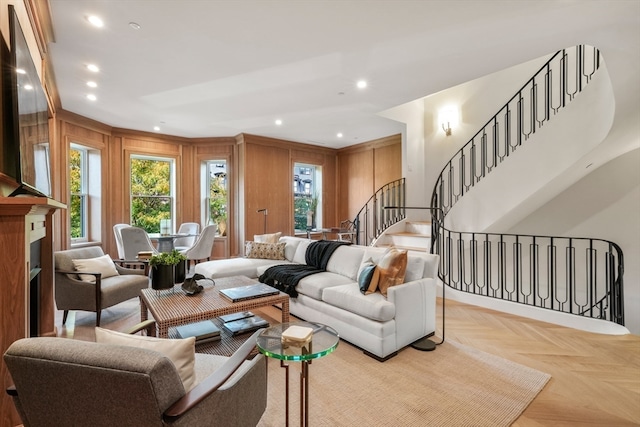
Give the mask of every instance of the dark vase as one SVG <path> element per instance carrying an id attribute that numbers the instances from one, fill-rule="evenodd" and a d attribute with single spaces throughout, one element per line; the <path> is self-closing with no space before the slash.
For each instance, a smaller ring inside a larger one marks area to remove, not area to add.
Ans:
<path id="1" fill-rule="evenodd" d="M 186 261 L 181 261 L 177 264 L 175 266 L 175 279 L 174 283 L 182 283 L 185 281 L 186 275 L 186 265 L 187 261 L 185 260 Z"/>
<path id="2" fill-rule="evenodd" d="M 174 265 L 157 265 L 152 267 L 151 274 L 152 284 L 152 288 L 156 290 L 171 289 L 174 285 Z"/>

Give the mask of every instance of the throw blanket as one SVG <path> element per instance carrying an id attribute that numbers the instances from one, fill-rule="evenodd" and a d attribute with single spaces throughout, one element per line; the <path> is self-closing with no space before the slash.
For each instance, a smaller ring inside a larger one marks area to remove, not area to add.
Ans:
<path id="1" fill-rule="evenodd" d="M 268 268 L 259 278 L 260 282 L 267 284 L 288 294 L 294 298 L 299 296 L 295 288 L 301 279 L 312 274 L 326 271 L 326 267 L 332 254 L 339 246 L 351 244 L 350 242 L 321 240 L 312 243 L 308 246 L 305 255 L 305 259 L 306 265 L 296 264 L 292 264 L 276 265 Z"/>

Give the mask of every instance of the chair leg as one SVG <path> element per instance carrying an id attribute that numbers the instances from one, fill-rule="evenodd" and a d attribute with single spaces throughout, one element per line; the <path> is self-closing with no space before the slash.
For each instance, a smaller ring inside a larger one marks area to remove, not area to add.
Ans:
<path id="1" fill-rule="evenodd" d="M 101 314 L 101 310 L 98 310 L 96 313 L 96 326 L 98 327 L 100 326 Z"/>
<path id="2" fill-rule="evenodd" d="M 64 325 L 66 322 L 69 312 L 69 310 L 64 310 L 63 315 L 63 319 L 62 324 Z"/>

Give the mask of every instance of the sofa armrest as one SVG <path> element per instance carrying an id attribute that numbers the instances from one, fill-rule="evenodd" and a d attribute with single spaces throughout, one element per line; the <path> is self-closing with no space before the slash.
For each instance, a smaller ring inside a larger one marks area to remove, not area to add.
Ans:
<path id="1" fill-rule="evenodd" d="M 402 348 L 419 338 L 432 334 L 435 330 L 436 306 L 436 280 L 431 278 L 425 278 L 388 288 L 388 301 L 395 305 L 395 317 L 397 336 L 397 342 L 398 348 Z"/>

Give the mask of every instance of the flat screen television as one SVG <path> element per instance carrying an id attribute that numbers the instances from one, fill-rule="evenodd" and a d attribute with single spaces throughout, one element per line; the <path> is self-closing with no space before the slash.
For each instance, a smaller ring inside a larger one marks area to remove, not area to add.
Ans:
<path id="1" fill-rule="evenodd" d="M 18 186 L 9 196 L 15 196 L 23 194 L 49 197 L 51 193 L 49 142 L 49 111 L 47 99 L 14 7 L 9 5 L 10 42 L 11 52 L 7 59 L 3 53 L 3 111 L 3 140 L 2 153 L 8 157 L 3 158 L 4 174 L 15 178 Z M 14 171 L 6 164 L 13 157 L 16 167 Z M 5 101 L 5 95 L 9 95 L 10 100 Z M 5 83 L 5 77 L 9 87 Z M 10 71 L 5 73 L 6 68 Z"/>

